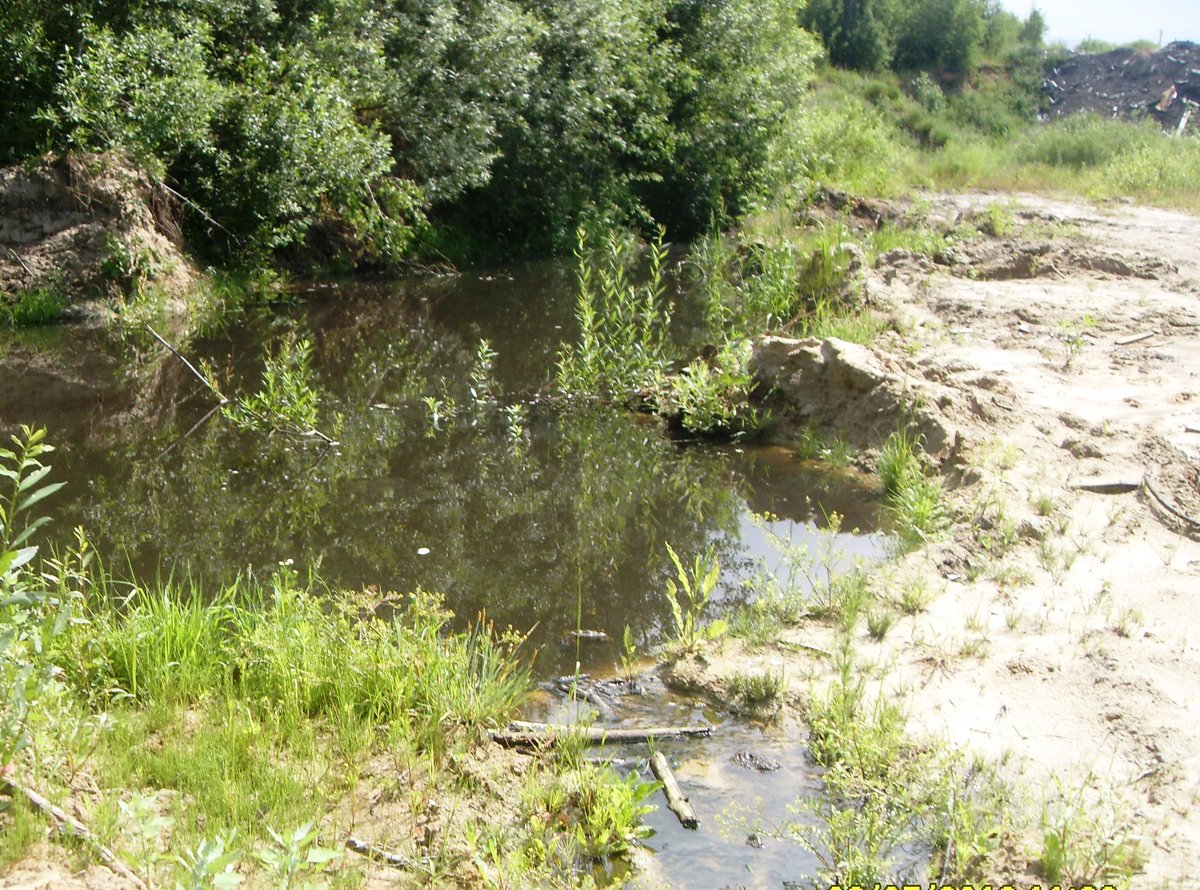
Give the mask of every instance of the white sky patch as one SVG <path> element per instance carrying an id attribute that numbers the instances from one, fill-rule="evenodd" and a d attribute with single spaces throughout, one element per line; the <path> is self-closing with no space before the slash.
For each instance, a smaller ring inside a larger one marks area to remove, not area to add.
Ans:
<path id="1" fill-rule="evenodd" d="M 1163 45 L 1176 40 L 1200 41 L 1200 3 L 1195 0 L 1141 0 L 1133 4 L 1125 0 L 1038 0 L 1036 4 L 1029 0 L 1001 0 L 1002 7 L 1025 19 L 1035 4 L 1040 10 L 1048 25 L 1047 42 L 1061 41 L 1073 48 L 1082 40 L 1088 37 L 1116 43 L 1125 43 L 1135 40 L 1149 40 L 1156 43 L 1161 39 Z"/>

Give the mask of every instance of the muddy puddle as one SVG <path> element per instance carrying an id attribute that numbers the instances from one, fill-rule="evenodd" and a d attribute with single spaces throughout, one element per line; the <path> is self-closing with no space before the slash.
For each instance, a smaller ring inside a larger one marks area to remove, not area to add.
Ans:
<path id="1" fill-rule="evenodd" d="M 663 592 L 670 571 L 668 543 L 687 561 L 713 544 L 722 562 L 721 605 L 730 610 L 749 596 L 743 582 L 778 556 L 773 536 L 848 560 L 879 558 L 889 547 L 870 482 L 797 460 L 785 448 L 672 441 L 654 419 L 615 409 L 565 410 L 541 398 L 559 343 L 572 332 L 570 273 L 552 265 L 422 282 L 314 287 L 290 305 L 224 322 L 179 346 L 197 366 L 204 362 L 228 395 L 256 390 L 265 354 L 311 341 L 321 429 L 339 444 L 236 429 L 214 409 L 214 398 L 175 356 L 135 329 L 123 335 L 78 327 L 0 335 L 0 426 L 12 431 L 21 423 L 45 426 L 57 448 L 54 475 L 69 484 L 53 501 L 54 529 L 61 542 L 80 524 L 117 575 L 176 575 L 214 585 L 248 571 L 264 577 L 282 563 L 316 571 L 334 586 L 376 588 L 382 603 L 390 591 L 437 590 L 463 622 L 478 615 L 528 634 L 539 681 L 580 670 L 611 676 L 620 659 L 626 626 L 642 655 L 653 651 L 669 632 L 671 617 Z M 721 728 L 712 740 L 664 745 L 703 818 L 699 832 L 684 832 L 664 807 L 647 818 L 656 833 L 647 844 L 677 886 L 777 886 L 815 868 L 797 844 L 747 842 L 747 830 L 717 817 L 733 804 L 752 806 L 768 822 L 786 818 L 788 803 L 820 789 L 797 727 L 761 726 L 668 694 L 652 677 L 644 695 L 625 697 L 615 717 L 619 724 L 705 721 Z M 761 772 L 732 759 L 743 751 L 780 765 Z M 832 511 L 844 517 L 836 535 L 827 528 Z M 571 633 L 581 628 L 608 638 L 581 640 Z M 484 338 L 495 355 L 479 357 Z"/>

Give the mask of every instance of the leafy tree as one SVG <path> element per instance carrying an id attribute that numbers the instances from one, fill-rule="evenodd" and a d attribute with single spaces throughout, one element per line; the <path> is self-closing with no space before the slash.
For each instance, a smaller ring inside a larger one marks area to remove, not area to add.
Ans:
<path id="1" fill-rule="evenodd" d="M 1023 24 L 1020 33 L 1020 41 L 1027 46 L 1038 48 L 1043 46 L 1047 25 L 1041 12 L 1035 6 Z"/>
<path id="2" fill-rule="evenodd" d="M 890 63 L 892 51 L 888 28 L 877 12 L 875 0 L 812 0 L 801 10 L 801 21 L 805 28 L 820 36 L 831 63 L 840 67 L 870 71 L 882 70 Z"/>
<path id="3" fill-rule="evenodd" d="M 984 35 L 984 8 L 981 0 L 918 0 L 903 11 L 897 25 L 894 67 L 899 70 L 942 70 L 969 74 L 976 66 Z"/>

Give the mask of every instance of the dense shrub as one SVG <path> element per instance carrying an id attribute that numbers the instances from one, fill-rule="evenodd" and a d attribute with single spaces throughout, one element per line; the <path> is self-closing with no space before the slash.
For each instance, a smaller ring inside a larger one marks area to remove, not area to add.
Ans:
<path id="1" fill-rule="evenodd" d="M 392 262 L 412 254 L 428 217 L 492 252 L 566 249 L 581 218 L 601 215 L 640 225 L 660 217 L 678 238 L 750 205 L 761 193 L 772 148 L 806 83 L 815 49 L 787 2 L 738 0 L 289 0 L 90 0 L 68 5 L 12 0 L 0 9 L 0 75 L 10 87 L 0 98 L 0 164 L 72 148 L 121 151 L 136 158 L 185 198 L 192 238 L 213 257 L 245 263 L 284 253 L 348 262 Z"/>

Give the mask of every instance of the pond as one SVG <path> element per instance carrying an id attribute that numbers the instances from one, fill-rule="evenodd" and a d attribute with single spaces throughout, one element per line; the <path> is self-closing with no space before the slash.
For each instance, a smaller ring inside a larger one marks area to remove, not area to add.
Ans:
<path id="1" fill-rule="evenodd" d="M 265 576 L 281 562 L 316 571 L 333 586 L 377 588 L 381 602 L 393 591 L 437 590 L 463 623 L 483 614 L 496 625 L 528 633 L 538 679 L 580 670 L 613 673 L 627 626 L 640 653 L 651 653 L 670 632 L 671 614 L 663 593 L 671 569 L 667 544 L 686 561 L 713 545 L 723 565 L 720 599 L 729 607 L 748 596 L 742 583 L 765 561 L 778 560 L 769 538 L 779 535 L 815 549 L 829 545 L 826 516 L 835 511 L 845 519 L 832 544 L 848 558 L 878 558 L 887 546 L 873 489 L 856 475 L 800 462 L 784 447 L 675 441 L 655 418 L 611 406 L 563 408 L 543 398 L 559 345 L 573 330 L 570 268 L 553 262 L 492 273 L 419 280 L 311 286 L 293 303 L 223 321 L 177 345 L 194 364 L 207 366 L 227 394 L 257 389 L 265 355 L 303 337 L 311 340 L 322 430 L 338 443 L 237 429 L 214 410 L 216 400 L 179 359 L 133 324 L 122 333 L 74 326 L 4 335 L 0 342 L 0 425 L 44 425 L 56 447 L 54 477 L 69 484 L 50 501 L 59 542 L 80 524 L 117 576 L 189 575 L 204 583 L 220 583 L 247 571 Z M 754 740 L 786 766 L 766 779 L 743 770 L 738 781 L 773 789 L 777 807 L 817 783 L 798 743 L 745 724 L 731 724 L 731 739 L 710 750 L 713 764 Z M 683 834 L 664 809 L 653 818 L 656 848 L 668 874 L 696 858 L 697 837 Z M 767 854 L 745 845 L 741 837 L 719 856 L 704 857 L 704 886 L 747 884 L 746 861 Z M 759 794 L 754 788 L 731 787 L 723 766 L 709 804 Z M 795 846 L 761 873 L 776 876 L 794 868 Z M 583 644 L 570 635 L 579 628 L 607 633 L 608 641 Z M 480 361 L 481 339 L 493 352 Z"/>

